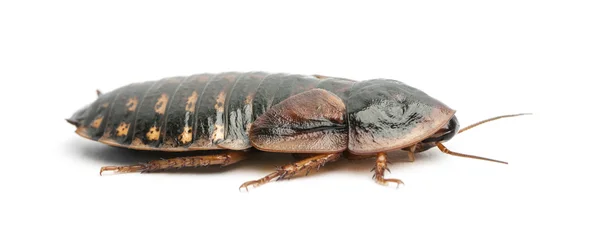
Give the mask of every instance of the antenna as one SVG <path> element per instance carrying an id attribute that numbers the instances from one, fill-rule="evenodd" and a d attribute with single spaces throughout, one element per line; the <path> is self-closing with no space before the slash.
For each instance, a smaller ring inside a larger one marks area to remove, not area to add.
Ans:
<path id="1" fill-rule="evenodd" d="M 506 162 L 497 160 L 483 157 L 465 154 L 460 153 L 448 150 L 445 146 L 440 143 L 442 142 L 437 142 L 436 145 L 442 152 L 450 155 L 468 158 L 483 160 L 495 162 L 505 164 L 509 164 Z M 531 115 L 531 113 L 518 113 L 520 114 L 516 114 L 504 115 L 491 118 L 472 124 L 464 128 L 459 130 L 458 133 L 468 130 L 482 124 L 492 121 L 504 118 L 520 116 L 525 115 Z"/>
<path id="2" fill-rule="evenodd" d="M 458 133 L 464 132 L 465 131 L 482 124 L 492 121 L 504 118 L 520 116 L 525 115 L 532 115 L 532 113 L 519 113 L 521 114 L 516 114 L 504 115 L 491 118 L 472 124 L 466 127 L 459 130 Z"/>

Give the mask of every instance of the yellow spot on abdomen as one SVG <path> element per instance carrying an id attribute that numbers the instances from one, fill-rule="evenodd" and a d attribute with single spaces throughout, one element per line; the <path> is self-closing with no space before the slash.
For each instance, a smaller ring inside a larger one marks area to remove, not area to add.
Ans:
<path id="1" fill-rule="evenodd" d="M 155 126 L 154 126 L 147 132 L 146 136 L 148 140 L 155 141 L 159 139 L 160 135 L 160 130 Z"/>
<path id="2" fill-rule="evenodd" d="M 220 140 L 224 139 L 224 128 L 223 119 L 219 117 L 219 115 L 223 115 L 226 96 L 225 92 L 221 91 L 218 95 L 216 99 L 216 103 L 214 107 L 215 107 L 218 116 L 216 122 L 215 120 L 214 130 L 212 134 L 212 142 L 215 143 Z"/>
<path id="3" fill-rule="evenodd" d="M 188 98 L 186 103 L 186 107 L 185 110 L 189 112 L 193 112 L 195 111 L 195 107 L 198 97 L 198 95 L 196 91 L 192 91 L 194 92 Z"/>
<path id="4" fill-rule="evenodd" d="M 134 97 L 129 98 L 127 103 L 126 106 L 128 111 L 135 111 L 138 104 L 138 98 L 134 96 Z"/>
<path id="5" fill-rule="evenodd" d="M 128 132 L 130 125 L 129 123 L 121 122 L 116 131 L 117 136 L 125 136 L 129 133 Z"/>
<path id="6" fill-rule="evenodd" d="M 99 128 L 100 124 L 101 125 L 103 118 L 103 116 L 100 116 L 98 117 L 94 120 L 90 126 L 93 128 Z"/>
<path id="7" fill-rule="evenodd" d="M 218 113 L 219 112 L 224 112 L 224 107 L 226 95 L 223 91 L 219 93 L 217 97 L 215 106 L 214 106 Z"/>
<path id="8" fill-rule="evenodd" d="M 192 132 L 192 128 L 188 126 L 186 126 L 185 125 L 184 130 L 179 136 L 179 139 L 181 143 L 186 144 L 192 141 L 192 136 L 193 138 Z"/>
<path id="9" fill-rule="evenodd" d="M 245 99 L 245 104 L 247 105 L 251 105 L 253 101 L 254 95 L 250 94 L 252 95 L 248 95 Z"/>
<path id="10" fill-rule="evenodd" d="M 156 112 L 160 114 L 164 114 L 166 110 L 167 104 L 169 99 L 168 95 L 163 93 L 159 98 L 154 108 Z"/>
<path id="11" fill-rule="evenodd" d="M 212 134 L 212 139 L 213 143 L 214 143 L 220 140 L 224 139 L 224 126 L 220 124 L 216 124 L 214 130 L 214 131 Z"/>

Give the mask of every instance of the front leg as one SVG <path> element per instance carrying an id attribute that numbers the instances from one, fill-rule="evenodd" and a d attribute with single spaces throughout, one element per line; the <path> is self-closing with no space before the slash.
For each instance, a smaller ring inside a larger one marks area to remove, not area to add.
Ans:
<path id="1" fill-rule="evenodd" d="M 408 159 L 410 162 L 414 162 L 415 160 L 415 152 L 417 147 L 416 143 L 415 145 L 411 146 L 408 151 Z"/>
<path id="2" fill-rule="evenodd" d="M 242 184 L 239 189 L 245 188 L 248 192 L 248 187 L 251 186 L 256 187 L 267 183 L 276 178 L 279 180 L 292 177 L 300 172 L 306 172 L 306 175 L 312 169 L 317 169 L 324 165 L 325 163 L 339 159 L 342 153 L 335 153 L 333 154 L 324 154 L 314 155 L 314 156 L 276 169 L 276 171 L 269 174 L 261 179 L 249 181 Z"/>
<path id="3" fill-rule="evenodd" d="M 401 184 L 405 184 L 399 179 L 390 178 L 388 179 L 384 178 L 384 172 L 389 169 L 387 166 L 388 163 L 387 159 L 387 155 L 382 152 L 377 154 L 377 157 L 375 167 L 371 170 L 373 171 L 374 169 L 375 173 L 373 176 L 377 183 L 382 184 L 380 185 L 385 185 L 389 182 L 397 183 L 397 187 Z"/>

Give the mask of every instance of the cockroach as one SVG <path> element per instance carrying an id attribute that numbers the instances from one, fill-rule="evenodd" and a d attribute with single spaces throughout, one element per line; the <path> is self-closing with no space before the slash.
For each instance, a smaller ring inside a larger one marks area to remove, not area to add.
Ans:
<path id="1" fill-rule="evenodd" d="M 118 173 L 158 171 L 177 168 L 216 165 L 226 166 L 246 159 L 250 151 L 289 153 L 304 156 L 301 160 L 279 168 L 262 178 L 243 183 L 239 189 L 262 185 L 276 179 L 284 179 L 318 168 L 343 156 L 349 159 L 371 157 L 375 159 L 373 179 L 380 184 L 403 184 L 402 180 L 383 177 L 388 164 L 386 152 L 398 150 L 407 151 L 409 161 L 414 161 L 414 154 L 436 147 L 446 154 L 507 164 L 506 162 L 451 151 L 442 144 L 451 139 L 457 134 L 483 123 L 502 118 L 524 115 L 525 113 L 500 116 L 485 120 L 461 129 L 453 109 L 420 90 L 399 81 L 387 79 L 376 79 L 361 81 L 317 75 L 298 75 L 282 73 L 248 72 L 228 72 L 213 74 L 202 74 L 165 78 L 160 80 L 134 83 L 104 94 L 98 93 L 98 98 L 92 103 L 74 113 L 67 121 L 76 126 L 76 133 L 85 138 L 113 146 L 139 150 L 178 152 L 205 150 L 220 150 L 211 155 L 184 156 L 128 166 L 105 166 L 100 169 L 100 173 L 111 171 Z"/>

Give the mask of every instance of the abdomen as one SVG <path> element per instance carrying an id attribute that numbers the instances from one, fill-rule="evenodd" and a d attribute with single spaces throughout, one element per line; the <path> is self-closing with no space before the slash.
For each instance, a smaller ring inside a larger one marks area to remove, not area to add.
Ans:
<path id="1" fill-rule="evenodd" d="M 102 95 L 86 109 L 78 113 L 71 119 L 76 122 L 78 135 L 110 145 L 134 149 L 176 151 L 227 149 L 239 150 L 251 148 L 248 132 L 253 121 L 273 106 L 293 95 L 315 88 L 327 89 L 344 99 L 353 81 L 345 79 L 285 74 L 272 74 L 261 72 L 240 73 L 230 72 L 218 74 L 202 74 L 183 77 L 175 77 L 154 81 L 131 84 Z"/>

